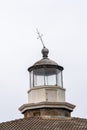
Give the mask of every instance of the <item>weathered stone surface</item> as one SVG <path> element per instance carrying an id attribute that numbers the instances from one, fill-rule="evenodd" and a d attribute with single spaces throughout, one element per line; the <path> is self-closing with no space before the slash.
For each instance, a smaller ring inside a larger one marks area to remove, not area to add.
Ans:
<path id="1" fill-rule="evenodd" d="M 41 117 L 46 116 L 54 116 L 52 117 L 57 116 L 66 117 L 70 117 L 71 113 L 71 112 L 65 109 L 54 109 L 48 108 L 45 108 L 41 109 L 37 109 L 25 111 L 24 116 L 25 117 L 39 116 Z"/>

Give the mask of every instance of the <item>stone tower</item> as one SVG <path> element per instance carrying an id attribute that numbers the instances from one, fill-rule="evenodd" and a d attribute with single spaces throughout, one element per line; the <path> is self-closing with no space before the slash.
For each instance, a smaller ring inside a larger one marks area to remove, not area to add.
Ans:
<path id="1" fill-rule="evenodd" d="M 24 117 L 37 116 L 47 116 L 54 117 L 52 116 L 70 117 L 71 115 L 71 113 L 75 107 L 74 105 L 67 102 L 66 103 L 65 96 L 65 88 L 63 86 L 63 72 L 64 68 L 52 60 L 51 61 L 48 57 L 49 50 L 44 46 L 43 45 L 42 54 L 42 59 L 37 62 L 32 66 L 28 68 L 30 79 L 30 88 L 28 92 L 28 103 L 21 106 L 19 109 L 24 116 Z"/>

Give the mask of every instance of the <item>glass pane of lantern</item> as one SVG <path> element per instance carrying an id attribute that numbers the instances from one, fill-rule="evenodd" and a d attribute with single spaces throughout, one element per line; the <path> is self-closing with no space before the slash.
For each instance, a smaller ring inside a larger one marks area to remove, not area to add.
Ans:
<path id="1" fill-rule="evenodd" d="M 33 71 L 31 71 L 30 74 L 30 86 L 32 89 L 33 85 Z"/>
<path id="2" fill-rule="evenodd" d="M 62 82 L 63 78 L 62 80 L 62 73 L 59 69 L 57 72 L 57 85 L 61 87 L 63 87 Z"/>
<path id="3" fill-rule="evenodd" d="M 48 85 L 56 85 L 56 75 L 57 74 L 48 76 Z"/>
<path id="4" fill-rule="evenodd" d="M 44 85 L 44 69 L 38 69 L 34 70 L 34 86 L 39 86 Z"/>
<path id="5" fill-rule="evenodd" d="M 44 77 L 39 75 L 39 76 L 37 75 L 36 77 L 35 75 L 34 82 L 34 86 L 40 86 L 44 85 Z"/>
<path id="6" fill-rule="evenodd" d="M 55 85 L 56 83 L 56 69 L 52 68 L 46 68 L 45 71 L 45 83 L 43 84 L 48 85 Z"/>

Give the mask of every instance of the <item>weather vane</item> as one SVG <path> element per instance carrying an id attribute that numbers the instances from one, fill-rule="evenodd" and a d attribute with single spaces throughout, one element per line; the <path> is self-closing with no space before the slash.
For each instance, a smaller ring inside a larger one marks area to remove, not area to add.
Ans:
<path id="1" fill-rule="evenodd" d="M 43 42 L 43 39 L 42 38 L 43 34 L 40 34 L 38 30 L 39 29 L 36 29 L 38 36 L 37 40 L 38 39 L 40 39 L 43 46 L 44 48 L 45 46 Z"/>

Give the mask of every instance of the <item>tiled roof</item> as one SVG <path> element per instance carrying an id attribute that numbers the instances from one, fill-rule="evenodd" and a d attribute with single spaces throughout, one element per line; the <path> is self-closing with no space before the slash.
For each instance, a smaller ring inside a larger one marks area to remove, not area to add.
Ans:
<path id="1" fill-rule="evenodd" d="M 0 130 L 87 130 L 87 119 L 75 118 L 49 118 L 35 117 L 31 117 L 29 118 L 25 118 L 12 121 L 6 122 L 0 124 Z"/>

